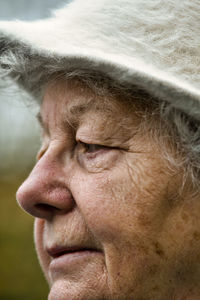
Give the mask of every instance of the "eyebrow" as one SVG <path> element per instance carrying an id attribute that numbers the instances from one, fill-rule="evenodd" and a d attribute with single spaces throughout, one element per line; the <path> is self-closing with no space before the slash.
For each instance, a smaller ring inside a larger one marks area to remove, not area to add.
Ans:
<path id="1" fill-rule="evenodd" d="M 70 124 L 73 128 L 74 127 L 76 122 L 79 121 L 82 116 L 87 112 L 92 110 L 93 112 L 100 111 L 104 112 L 104 110 L 102 106 L 100 105 L 91 105 L 94 103 L 92 99 L 91 100 L 85 103 L 72 104 L 70 107 L 69 105 L 69 109 L 66 109 L 66 114 L 65 119 L 69 125 Z M 36 120 L 37 119 L 40 126 L 44 131 L 48 133 L 48 126 L 44 121 L 42 117 L 41 112 L 38 112 L 36 116 Z"/>
<path id="2" fill-rule="evenodd" d="M 73 118 L 76 117 L 80 117 L 86 113 L 90 111 L 93 112 L 105 112 L 105 107 L 104 103 L 100 101 L 98 102 L 93 99 L 95 98 L 91 98 L 85 103 L 76 103 L 71 105 L 71 107 L 69 104 L 69 108 L 67 111 L 69 116 L 68 117 L 72 116 Z M 108 108 L 108 104 L 107 104 L 106 108 L 107 106 L 107 110 Z"/>
<path id="3" fill-rule="evenodd" d="M 70 124 L 74 122 L 70 119 L 72 119 L 80 117 L 87 111 L 90 106 L 87 102 L 87 105 L 86 103 L 84 104 L 78 104 L 72 105 L 67 113 L 66 119 L 68 120 Z M 43 119 L 40 111 L 36 114 L 36 118 L 41 128 L 46 132 L 48 132 L 48 127 L 46 123 L 45 123 Z"/>

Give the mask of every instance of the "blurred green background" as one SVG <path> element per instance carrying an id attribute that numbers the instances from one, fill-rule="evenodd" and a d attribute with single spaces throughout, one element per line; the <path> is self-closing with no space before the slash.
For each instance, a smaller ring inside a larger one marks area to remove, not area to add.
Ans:
<path id="1" fill-rule="evenodd" d="M 35 162 L 35 156 L 40 144 L 39 139 L 39 130 L 35 118 L 36 112 L 38 109 L 34 104 L 28 105 L 25 100 L 15 88 L 3 89 L 1 86 L 0 91 L 0 300 L 40 300 L 47 299 L 48 291 L 48 287 L 39 266 L 34 248 L 33 237 L 33 218 L 21 210 L 18 206 L 15 199 L 15 194 L 18 187 L 24 180 L 29 173 Z M 31 20 L 46 17 L 50 14 L 50 10 L 56 8 L 69 1 L 63 0 L 36 0 L 32 1 L 24 0 L 0 0 L 0 20 L 7 20 L 16 19 Z"/>
<path id="2" fill-rule="evenodd" d="M 18 187 L 24 180 L 30 171 L 34 164 L 36 151 L 39 147 L 39 130 L 35 118 L 35 108 L 19 102 L 16 96 L 15 98 L 9 93 L 5 96 L 0 94 L 0 188 L 0 299 L 3 300 L 47 299 L 48 292 L 48 288 L 40 269 L 34 249 L 33 236 L 33 218 L 21 210 L 18 206 L 15 199 L 15 194 Z"/>

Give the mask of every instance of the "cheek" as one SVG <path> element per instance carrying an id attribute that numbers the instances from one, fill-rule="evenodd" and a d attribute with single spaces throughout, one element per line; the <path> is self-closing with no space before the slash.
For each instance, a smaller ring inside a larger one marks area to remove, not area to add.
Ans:
<path id="1" fill-rule="evenodd" d="M 142 188 L 142 180 L 138 181 L 131 176 L 127 167 L 123 166 L 109 172 L 103 172 L 103 174 L 92 174 L 85 175 L 79 178 L 79 189 L 75 196 L 79 208 L 90 230 L 102 245 L 104 250 L 106 267 L 108 274 L 108 282 L 111 288 L 116 291 L 120 291 L 135 289 L 135 293 L 140 286 L 145 281 L 151 280 L 152 277 L 156 277 L 159 272 L 161 263 L 160 258 L 155 252 L 154 241 L 156 241 L 162 227 L 160 223 L 164 222 L 161 200 L 160 197 L 161 193 L 157 191 L 151 194 L 149 191 L 153 183 L 153 180 L 148 180 L 144 178 L 144 173 L 140 176 L 138 173 L 138 178 L 143 177 L 145 184 Z"/>
<path id="2" fill-rule="evenodd" d="M 119 202 L 120 194 L 117 199 L 112 192 L 112 185 L 105 171 L 101 174 L 91 174 L 79 176 L 78 183 L 79 188 L 74 190 L 73 194 L 79 208 L 87 224 L 87 225 L 97 238 L 102 242 L 106 239 L 114 235 L 115 237 L 115 228 L 117 219 L 119 219 L 120 215 Z"/>
<path id="3" fill-rule="evenodd" d="M 50 257 L 49 257 L 44 249 L 43 236 L 44 238 L 44 230 L 45 220 L 36 218 L 34 224 L 34 238 L 35 246 L 38 258 L 42 269 L 46 278 L 50 285 L 50 280 L 48 274 L 48 267 L 50 263 Z"/>
<path id="4" fill-rule="evenodd" d="M 81 211 L 88 225 L 95 234 L 102 238 L 115 240 L 124 235 L 129 237 L 135 233 L 142 234 L 150 230 L 156 230 L 156 228 L 160 228 L 160 224 L 163 220 L 163 214 L 167 213 L 165 197 L 165 186 L 161 180 L 165 181 L 159 173 L 159 182 L 155 178 L 155 172 L 152 170 L 145 173 L 141 168 L 130 169 L 126 164 L 122 164 L 110 170 L 97 174 L 84 174 L 80 175 L 77 181 L 79 187 L 78 191 L 74 191 L 74 196 Z"/>

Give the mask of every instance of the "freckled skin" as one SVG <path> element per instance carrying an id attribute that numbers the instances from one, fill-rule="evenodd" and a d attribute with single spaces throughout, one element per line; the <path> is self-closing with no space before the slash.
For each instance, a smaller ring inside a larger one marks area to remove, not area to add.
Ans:
<path id="1" fill-rule="evenodd" d="M 35 221 L 35 238 L 36 248 L 42 268 L 50 286 L 49 300 L 179 300 L 183 299 L 192 300 L 200 299 L 199 274 L 200 252 L 200 206 L 199 195 L 192 198 L 187 190 L 178 199 L 177 194 L 178 187 L 181 183 L 180 169 L 173 173 L 168 167 L 157 144 L 150 139 L 147 132 L 139 132 L 133 135 L 133 130 L 138 121 L 138 117 L 124 107 L 118 106 L 118 114 L 104 114 L 100 111 L 95 112 L 89 111 L 82 116 L 74 132 L 67 122 L 67 108 L 73 104 L 84 102 L 91 96 L 89 91 L 81 92 L 81 88 L 69 83 L 66 90 L 61 82 L 56 85 L 48 87 L 42 105 L 41 114 L 46 127 L 42 149 L 38 156 L 39 160 L 30 175 L 20 188 L 17 195 L 19 204 L 31 214 L 37 217 Z M 73 244 L 80 242 L 93 245 L 102 250 L 100 255 L 95 256 L 71 270 L 53 275 L 49 269 L 50 258 L 44 248 L 55 242 L 62 244 L 69 243 Z M 86 153 L 81 144 L 74 147 L 75 140 L 90 144 L 102 144 L 107 147 L 95 154 Z M 47 213 L 41 211 L 41 207 L 37 204 L 46 204 L 57 208 L 51 211 L 51 216 Z M 121 126 L 116 125 L 125 118 L 128 125 L 126 130 Z"/>

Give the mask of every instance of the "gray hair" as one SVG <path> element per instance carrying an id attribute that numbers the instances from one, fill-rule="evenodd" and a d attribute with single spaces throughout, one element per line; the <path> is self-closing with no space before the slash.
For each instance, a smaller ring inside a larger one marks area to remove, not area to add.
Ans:
<path id="1" fill-rule="evenodd" d="M 159 126 L 154 126 L 151 131 L 152 137 L 157 138 L 162 147 L 165 158 L 169 163 L 169 167 L 171 168 L 184 170 L 183 186 L 186 181 L 190 179 L 193 189 L 197 191 L 200 187 L 199 183 L 200 173 L 200 121 L 194 119 L 182 111 L 173 107 L 173 105 L 161 99 L 157 99 L 138 87 L 133 85 L 124 85 L 110 78 L 106 75 L 97 71 L 93 71 L 89 68 L 74 70 L 70 70 L 70 66 L 65 66 L 64 61 L 50 57 L 43 57 L 27 52 L 25 47 L 23 51 L 9 52 L 5 50 L 3 54 L 0 58 L 0 71 L 1 83 L 4 79 L 11 78 L 23 87 L 26 86 L 28 94 L 33 96 L 40 103 L 46 85 L 49 81 L 62 78 L 69 80 L 75 79 L 81 82 L 91 90 L 98 96 L 114 96 L 128 100 L 130 104 L 137 100 L 142 105 L 144 113 L 143 126 L 148 125 L 148 117 L 159 119 Z M 173 156 L 171 151 L 167 151 L 166 140 L 171 142 L 176 153 Z"/>

